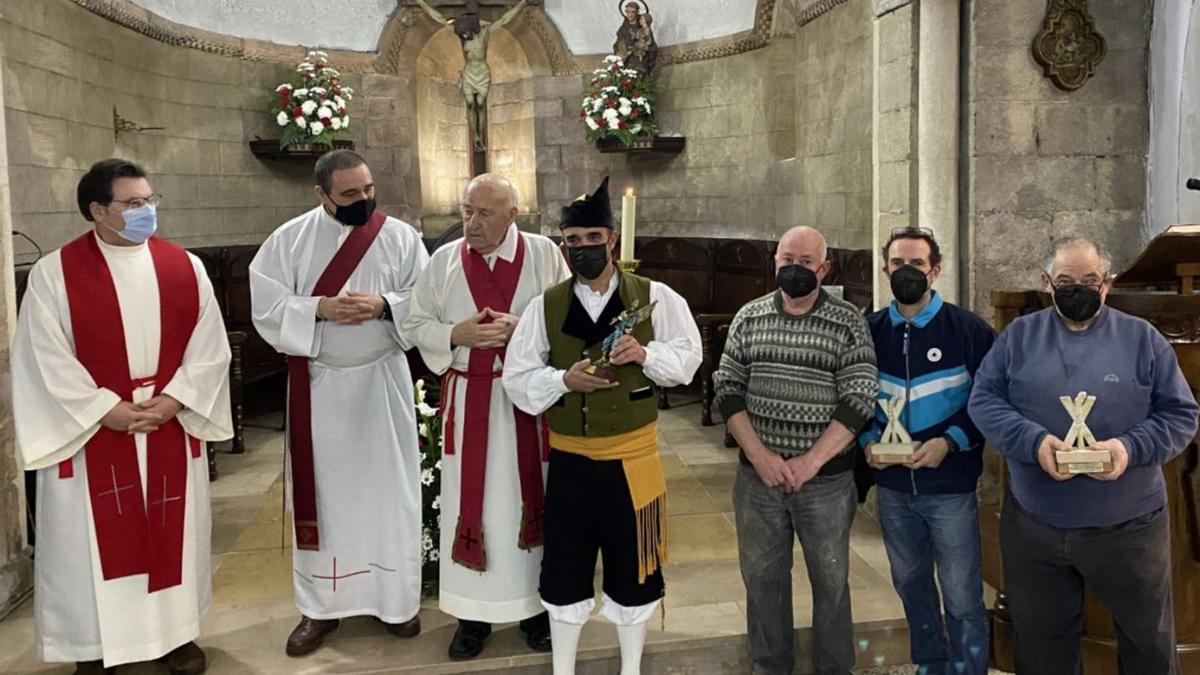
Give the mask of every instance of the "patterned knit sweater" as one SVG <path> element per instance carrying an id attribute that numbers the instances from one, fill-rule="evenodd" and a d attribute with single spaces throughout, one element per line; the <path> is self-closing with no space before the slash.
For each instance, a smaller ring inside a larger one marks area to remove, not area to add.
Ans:
<path id="1" fill-rule="evenodd" d="M 822 289 L 813 309 L 801 317 L 784 314 L 778 291 L 745 304 L 733 319 L 718 370 L 713 376 L 716 399 L 725 420 L 744 409 L 764 446 L 787 458 L 806 453 L 834 419 L 856 434 L 871 419 L 878 390 L 878 380 L 873 343 L 864 316 L 856 306 L 832 296 Z M 851 442 L 831 464 L 842 470 L 853 467 Z"/>

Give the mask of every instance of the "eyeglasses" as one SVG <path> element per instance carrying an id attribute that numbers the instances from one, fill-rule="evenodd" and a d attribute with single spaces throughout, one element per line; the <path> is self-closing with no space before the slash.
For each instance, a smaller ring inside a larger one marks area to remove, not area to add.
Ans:
<path id="1" fill-rule="evenodd" d="M 1059 290 L 1067 287 L 1078 286 L 1093 291 L 1099 291 L 1103 285 L 1103 281 L 1094 281 L 1078 282 L 1073 280 L 1065 279 L 1051 282 L 1051 287 L 1055 290 Z"/>
<path id="2" fill-rule="evenodd" d="M 147 198 L 135 198 L 127 200 L 120 200 L 116 199 L 110 200 L 114 203 L 118 203 L 123 205 L 130 209 L 135 209 L 147 205 L 157 206 L 161 202 L 162 194 L 154 194 Z"/>

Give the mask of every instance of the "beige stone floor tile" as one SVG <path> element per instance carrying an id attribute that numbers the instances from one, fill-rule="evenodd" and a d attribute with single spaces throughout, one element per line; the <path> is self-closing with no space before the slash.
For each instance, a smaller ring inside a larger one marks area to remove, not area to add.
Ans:
<path id="1" fill-rule="evenodd" d="M 709 513 L 715 513 L 719 512 L 717 505 L 699 481 L 691 478 L 668 479 L 667 502 L 669 515 L 679 515 Z"/>
<path id="2" fill-rule="evenodd" d="M 256 551 L 233 552 L 222 555 L 213 577 L 213 595 L 215 604 L 230 604 L 247 603 L 293 597 L 293 569 L 291 559 L 291 547 L 284 549 L 271 549 Z"/>
<path id="3" fill-rule="evenodd" d="M 692 478 L 693 474 L 692 469 L 686 466 L 673 451 L 660 448 L 660 457 L 662 464 L 665 477 L 668 481 L 678 478 Z"/>
<path id="4" fill-rule="evenodd" d="M 732 528 L 721 513 L 672 516 L 668 517 L 668 542 L 671 561 L 682 563 L 709 560 L 737 559 L 737 550 Z"/>
<path id="5" fill-rule="evenodd" d="M 739 565 L 737 559 L 668 564 L 664 571 L 664 578 L 666 582 L 668 611 L 672 608 L 715 603 L 741 601 L 745 599 L 744 587 L 740 573 Z"/>

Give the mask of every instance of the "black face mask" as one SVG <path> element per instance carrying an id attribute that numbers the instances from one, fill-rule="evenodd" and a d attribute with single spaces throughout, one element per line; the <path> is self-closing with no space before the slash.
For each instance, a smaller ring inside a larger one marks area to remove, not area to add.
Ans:
<path id="1" fill-rule="evenodd" d="M 812 270 L 797 264 L 792 264 L 779 268 L 776 279 L 780 289 L 791 298 L 799 298 L 807 296 L 817 288 L 818 282 L 816 275 Z"/>
<path id="2" fill-rule="evenodd" d="M 374 199 L 368 198 L 356 201 L 348 205 L 339 205 L 334 202 L 336 209 L 333 217 L 341 223 L 352 226 L 360 226 L 364 224 L 369 220 L 376 208 L 376 203 Z"/>
<path id="3" fill-rule="evenodd" d="M 1072 284 L 1054 288 L 1054 302 L 1060 313 L 1067 319 L 1077 322 L 1083 322 L 1095 316 L 1101 308 L 1101 296 L 1099 290 L 1082 285 Z"/>
<path id="4" fill-rule="evenodd" d="M 929 287 L 929 280 L 925 274 L 911 265 L 903 265 L 891 274 L 890 279 L 891 290 L 898 303 L 904 305 L 912 305 L 918 302 L 923 298 Z"/>
<path id="5" fill-rule="evenodd" d="M 576 246 L 567 248 L 568 257 L 572 269 L 576 275 L 585 280 L 593 280 L 600 276 L 606 268 L 609 258 L 609 245 L 601 244 Z"/>

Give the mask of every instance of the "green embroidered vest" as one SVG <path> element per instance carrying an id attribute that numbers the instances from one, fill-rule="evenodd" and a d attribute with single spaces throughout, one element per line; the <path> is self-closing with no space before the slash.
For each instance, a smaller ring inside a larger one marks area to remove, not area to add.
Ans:
<path id="1" fill-rule="evenodd" d="M 631 363 L 616 367 L 618 387 L 588 394 L 568 392 L 546 411 L 551 430 L 563 435 L 600 437 L 617 435 L 635 430 L 657 420 L 656 392 L 652 381 L 644 374 L 640 365 Z M 550 345 L 549 365 L 565 371 L 582 358 L 599 359 L 603 341 L 612 331 L 611 320 L 637 300 L 637 307 L 644 307 L 650 303 L 650 279 L 632 274 L 619 273 L 619 286 L 597 321 L 593 323 L 573 291 L 573 278 L 545 290 L 544 309 L 547 334 Z M 631 334 L 644 346 L 653 340 L 653 328 L 650 318 L 636 324 Z"/>

